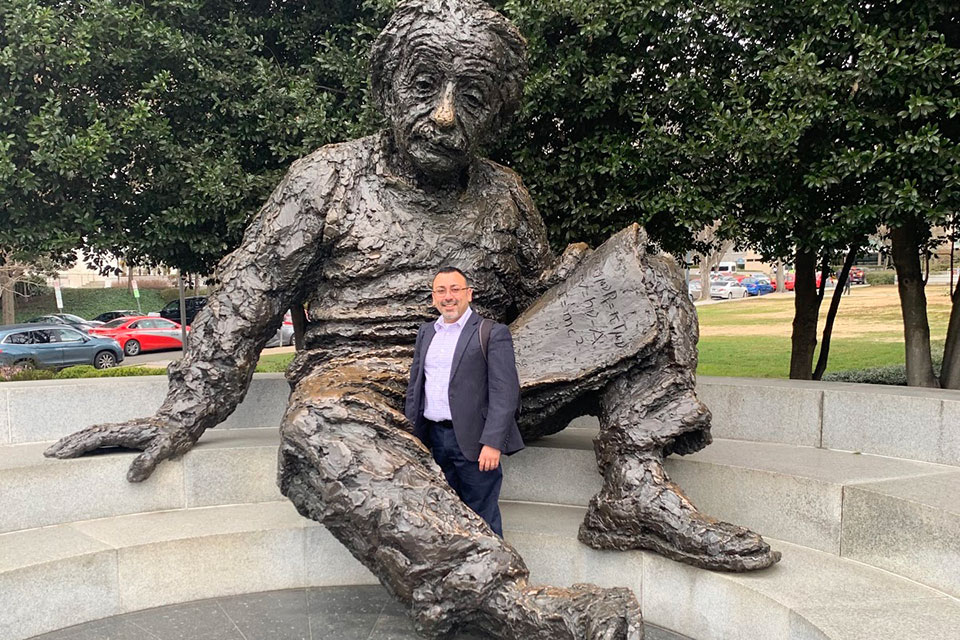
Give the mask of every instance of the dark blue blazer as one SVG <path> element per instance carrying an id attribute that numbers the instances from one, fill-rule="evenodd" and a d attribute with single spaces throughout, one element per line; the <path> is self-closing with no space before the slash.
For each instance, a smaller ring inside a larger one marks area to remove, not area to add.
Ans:
<path id="1" fill-rule="evenodd" d="M 497 323 L 492 328 L 485 363 L 479 342 L 479 329 L 482 318 L 473 311 L 462 329 L 453 357 L 449 387 L 449 401 L 455 435 L 462 452 L 467 459 L 477 461 L 482 445 L 488 445 L 508 455 L 525 448 L 516 421 L 520 398 L 520 389 L 511 336 L 506 325 Z M 429 434 L 424 422 L 425 386 L 424 364 L 426 353 L 435 334 L 434 321 L 422 324 L 418 333 L 406 396 L 405 415 L 414 428 L 414 435 L 429 446 Z"/>

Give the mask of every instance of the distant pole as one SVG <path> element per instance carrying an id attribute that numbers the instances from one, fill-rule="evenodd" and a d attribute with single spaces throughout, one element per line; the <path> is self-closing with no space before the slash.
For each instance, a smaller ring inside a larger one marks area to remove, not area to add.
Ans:
<path id="1" fill-rule="evenodd" d="M 63 313 L 63 301 L 61 291 L 61 287 L 59 277 L 54 281 L 53 287 L 54 285 L 55 299 L 56 303 L 59 313 Z"/>
<path id="2" fill-rule="evenodd" d="M 140 293 L 138 288 L 138 284 L 135 278 L 131 280 L 132 288 L 132 292 L 135 299 L 137 303 L 138 309 L 138 314 L 142 316 L 142 310 L 140 302 Z"/>
<path id="3" fill-rule="evenodd" d="M 181 335 L 183 348 L 184 352 L 187 347 L 186 311 L 184 285 L 182 272 L 178 271 L 179 306 L 180 312 Z"/>

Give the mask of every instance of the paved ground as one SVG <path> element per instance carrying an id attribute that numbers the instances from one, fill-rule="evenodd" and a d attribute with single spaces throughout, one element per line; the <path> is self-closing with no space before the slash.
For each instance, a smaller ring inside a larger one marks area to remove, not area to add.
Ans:
<path id="1" fill-rule="evenodd" d="M 408 617 L 381 586 L 351 586 L 284 590 L 204 600 L 136 612 L 72 627 L 33 638 L 32 640 L 419 640 Z M 685 637 L 648 626 L 645 640 L 690 640 Z M 485 635 L 461 633 L 454 640 L 487 640 Z"/>

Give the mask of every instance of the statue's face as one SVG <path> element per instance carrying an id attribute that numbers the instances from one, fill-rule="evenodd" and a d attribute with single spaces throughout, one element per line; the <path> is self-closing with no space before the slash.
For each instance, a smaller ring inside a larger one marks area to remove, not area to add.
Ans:
<path id="1" fill-rule="evenodd" d="M 392 101 L 389 115 L 398 149 L 418 172 L 430 178 L 446 178 L 457 174 L 468 165 L 478 146 L 492 134 L 501 106 L 501 98 L 496 86 L 499 80 L 498 66 L 493 62 L 500 53 L 493 37 L 475 34 L 468 40 L 428 36 L 409 44 L 403 64 L 393 78 Z"/>

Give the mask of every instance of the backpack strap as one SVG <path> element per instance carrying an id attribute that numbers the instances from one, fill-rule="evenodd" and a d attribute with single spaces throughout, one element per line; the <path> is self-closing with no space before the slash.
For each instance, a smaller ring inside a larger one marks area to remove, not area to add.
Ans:
<path id="1" fill-rule="evenodd" d="M 481 320 L 481 324 L 478 332 L 481 351 L 486 364 L 487 361 L 487 354 L 490 334 L 491 334 L 494 323 L 492 320 L 485 318 Z"/>

